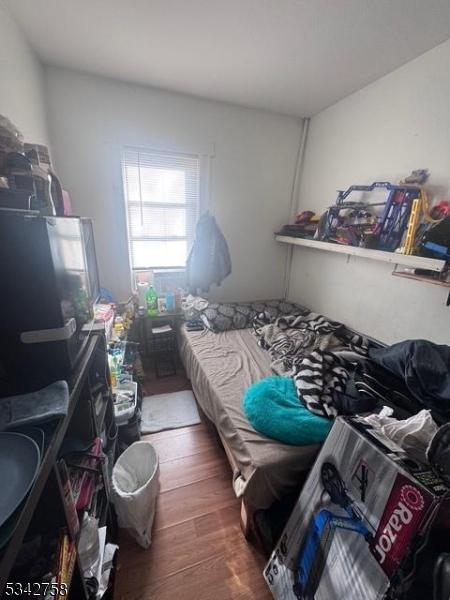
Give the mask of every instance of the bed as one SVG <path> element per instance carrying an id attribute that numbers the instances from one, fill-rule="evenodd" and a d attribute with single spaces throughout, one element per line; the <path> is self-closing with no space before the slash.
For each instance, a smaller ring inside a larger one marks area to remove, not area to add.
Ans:
<path id="1" fill-rule="evenodd" d="M 183 362 L 198 402 L 202 410 L 215 426 L 222 441 L 233 471 L 233 485 L 236 496 L 242 499 L 242 514 L 244 534 L 249 526 L 248 515 L 259 509 L 266 509 L 301 482 L 317 455 L 320 446 L 290 446 L 268 438 L 254 430 L 242 411 L 241 400 L 245 390 L 252 383 L 271 374 L 268 353 L 259 347 L 251 329 L 232 330 L 219 333 L 208 331 L 188 332 L 184 325 L 180 332 L 180 349 Z"/>

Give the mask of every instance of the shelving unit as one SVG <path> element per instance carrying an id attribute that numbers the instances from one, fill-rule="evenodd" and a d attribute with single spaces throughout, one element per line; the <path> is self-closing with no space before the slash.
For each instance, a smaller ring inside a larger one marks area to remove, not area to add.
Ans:
<path id="1" fill-rule="evenodd" d="M 49 535 L 49 527 L 52 533 L 64 528 L 70 532 L 69 521 L 58 464 L 63 443 L 68 437 L 80 439 L 88 446 L 101 432 L 105 419 L 114 419 L 114 414 L 108 379 L 106 348 L 105 338 L 101 335 L 93 335 L 89 340 L 80 363 L 68 382 L 70 394 L 68 414 L 50 426 L 46 426 L 46 443 L 38 475 L 30 492 L 19 510 L 11 538 L 0 552 L 0 597 L 3 597 L 6 583 L 15 580 L 14 574 L 18 557 L 25 541 L 33 534 Z M 99 480 L 101 484 L 100 493 L 104 495 L 104 515 L 101 521 L 107 525 L 109 539 L 113 541 L 117 534 L 116 520 L 109 501 L 109 478 L 104 461 L 100 461 Z M 89 596 L 77 551 L 74 571 L 68 596 L 77 600 L 87 600 Z M 102 393 L 105 400 L 101 413 L 97 415 L 95 408 L 95 395 L 92 390 Z M 78 543 L 79 533 L 72 541 Z"/>
<path id="2" fill-rule="evenodd" d="M 418 275 L 413 273 L 394 271 L 392 274 L 393 276 L 412 280 L 424 283 L 429 283 L 441 287 L 445 288 L 450 289 L 450 282 L 442 281 L 433 277 L 424 275 Z"/>
<path id="3" fill-rule="evenodd" d="M 325 251 L 343 254 L 349 256 L 354 256 L 393 264 L 406 266 L 412 268 L 425 269 L 437 272 L 441 272 L 445 266 L 446 262 L 444 260 L 428 258 L 418 256 L 401 254 L 393 252 L 388 252 L 372 249 L 343 245 L 303 238 L 284 236 L 275 234 L 276 241 L 283 243 L 311 248 L 316 250 Z"/>

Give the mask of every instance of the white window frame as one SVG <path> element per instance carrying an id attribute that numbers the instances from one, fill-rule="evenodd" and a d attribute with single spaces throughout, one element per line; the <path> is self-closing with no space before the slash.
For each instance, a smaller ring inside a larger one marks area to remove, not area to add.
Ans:
<path id="1" fill-rule="evenodd" d="M 132 289 L 136 290 L 136 275 L 139 273 L 147 273 L 158 270 L 175 271 L 185 270 L 185 265 L 173 266 L 156 266 L 145 268 L 133 267 L 132 260 L 131 245 L 130 228 L 128 210 L 128 202 L 125 187 L 125 179 L 124 170 L 125 166 L 124 155 L 126 151 L 145 153 L 166 153 L 169 155 L 186 155 L 195 157 L 199 160 L 198 191 L 196 218 L 197 220 L 204 211 L 209 209 L 209 190 L 210 186 L 211 158 L 214 152 L 206 153 L 202 153 L 181 149 L 176 149 L 162 148 L 152 144 L 151 146 L 120 145 L 120 148 L 116 147 L 121 169 L 121 187 L 123 202 L 122 204 L 126 225 L 125 231 L 127 243 L 129 271 L 132 284 Z M 176 207 L 178 204 L 169 204 L 166 208 Z M 192 231 L 195 231 L 195 223 Z"/>

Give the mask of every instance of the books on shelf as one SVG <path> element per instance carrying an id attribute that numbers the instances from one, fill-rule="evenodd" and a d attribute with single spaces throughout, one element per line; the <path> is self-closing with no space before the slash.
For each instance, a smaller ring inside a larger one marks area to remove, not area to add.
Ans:
<path id="1" fill-rule="evenodd" d="M 98 467 L 98 463 L 102 456 L 102 445 L 101 438 L 97 437 L 94 442 L 89 453 L 84 454 L 69 464 L 69 475 L 76 511 L 85 510 L 90 509 L 97 483 L 97 479 L 99 474 Z"/>
<path id="2" fill-rule="evenodd" d="M 72 539 L 75 540 L 79 531 L 79 521 L 76 509 L 76 505 L 73 492 L 70 476 L 70 474 L 65 461 L 62 458 L 57 465 L 60 476 L 63 494 L 63 501 L 68 525 L 70 533 Z"/>

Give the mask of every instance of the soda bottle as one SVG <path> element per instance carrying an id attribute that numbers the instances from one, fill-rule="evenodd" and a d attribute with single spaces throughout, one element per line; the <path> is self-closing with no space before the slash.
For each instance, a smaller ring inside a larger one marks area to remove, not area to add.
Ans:
<path id="1" fill-rule="evenodd" d="M 158 316 L 158 296 L 155 290 L 152 285 L 149 285 L 148 290 L 147 288 L 146 296 L 147 312 L 149 316 Z"/>

